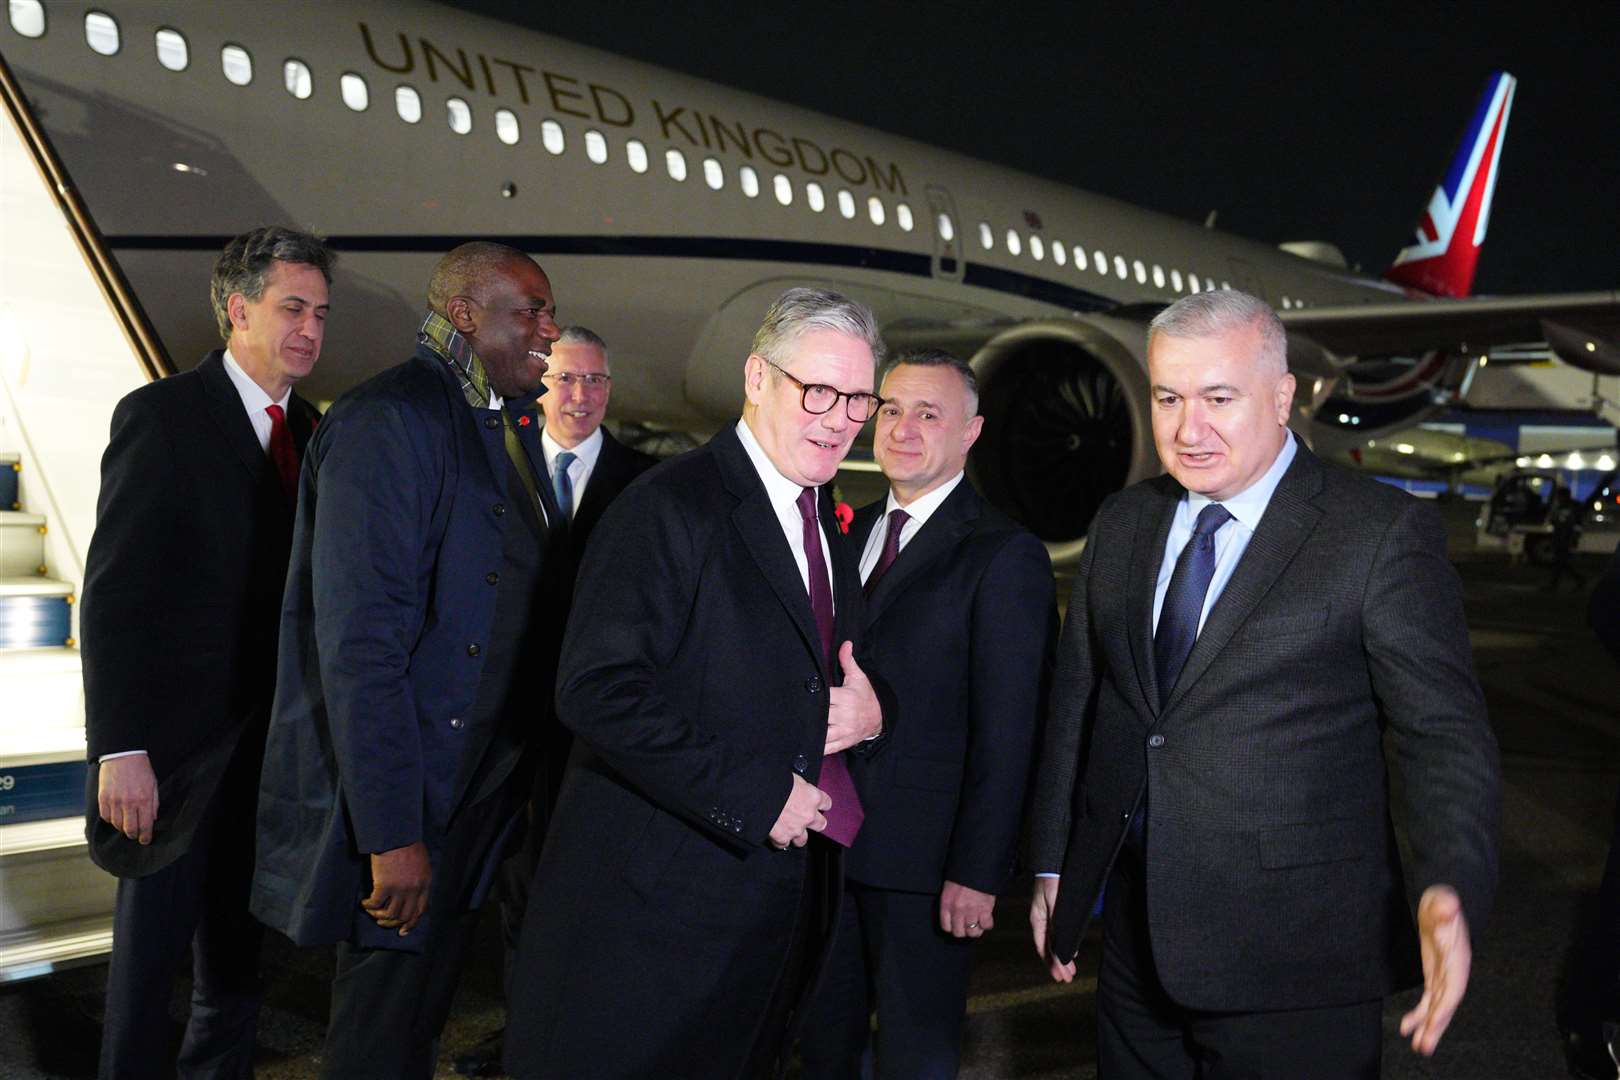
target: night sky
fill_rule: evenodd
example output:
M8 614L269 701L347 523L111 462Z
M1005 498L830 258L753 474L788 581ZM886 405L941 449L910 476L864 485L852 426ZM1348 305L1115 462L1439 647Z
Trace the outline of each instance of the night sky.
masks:
M1404 4L1234 3L867 2L639 3L611 0L574 4L463 0L455 6L524 23L539 30L1197 221L1216 209L1219 228L1258 240L1320 239L1338 243L1352 263L1377 274L1408 239L1491 69L1504 68L1520 78L1475 292L1516 293L1620 287L1620 3Z

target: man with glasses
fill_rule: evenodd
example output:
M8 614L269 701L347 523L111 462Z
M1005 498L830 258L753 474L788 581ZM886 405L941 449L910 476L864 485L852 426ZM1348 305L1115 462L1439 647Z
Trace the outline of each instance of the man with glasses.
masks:
M558 715L576 736L575 750L534 883L512 987L506 1065L514 1076L758 1078L779 1075L787 1040L835 921L843 849L858 836L863 816L843 754L875 752L893 700L884 701L853 656L863 607L854 553L841 537L827 489L863 422L875 413L874 368L883 347L870 309L830 292L796 287L783 294L768 312L744 366L744 416L701 448L672 460L624 492L608 511L585 556L559 670Z

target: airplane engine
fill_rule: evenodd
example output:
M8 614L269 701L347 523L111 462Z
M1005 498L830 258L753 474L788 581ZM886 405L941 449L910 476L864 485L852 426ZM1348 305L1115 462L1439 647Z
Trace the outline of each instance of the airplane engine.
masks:
M1144 328L1140 323L1109 316L1027 322L997 334L974 354L970 362L978 375L984 427L968 464L972 480L986 498L1035 532L1048 546L1055 563L1078 558L1089 523L1103 500L1111 493L1160 471L1152 440L1143 348Z

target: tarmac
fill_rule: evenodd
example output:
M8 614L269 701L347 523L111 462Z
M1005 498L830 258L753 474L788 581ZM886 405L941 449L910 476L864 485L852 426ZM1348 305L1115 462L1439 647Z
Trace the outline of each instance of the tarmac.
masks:
M1603 868L1620 774L1620 671L1585 628L1586 587L1566 582L1558 593L1546 590L1547 570L1509 564L1502 554L1473 554L1467 506L1448 507L1454 559L1463 578L1475 659L1503 756L1502 879L1492 923L1475 935L1475 963L1466 1000L1433 1059L1416 1057L1395 1032L1399 1017L1416 999L1416 990L1391 999L1385 1013L1384 1076L1391 1079L1542 1080L1566 1075L1555 1021L1554 998L1579 927L1589 915ZM1082 951L1079 978L1067 987L1051 983L1032 951L1026 917L1028 884L1025 879L997 904L996 926L980 943L965 1034L964 1078L971 1080L1088 1080L1095 1077L1094 994L1097 950L1094 937ZM106 965L92 964L0 989L0 1077L15 1080L95 1076ZM273 933L266 952L267 994L260 1026L257 1076L264 1080L298 1080L317 1076L332 961L328 950L299 951ZM439 1077L451 1077L450 1058L501 1026L498 937L491 917L476 947L442 1043ZM172 999L176 1041L190 988L182 980ZM1606 563L1602 557L1580 556L1575 566L1591 581Z

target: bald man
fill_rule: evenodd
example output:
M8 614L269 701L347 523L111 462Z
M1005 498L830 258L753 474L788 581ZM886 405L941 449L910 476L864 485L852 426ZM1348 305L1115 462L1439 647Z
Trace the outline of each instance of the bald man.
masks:
M253 914L301 944L339 944L323 1077L428 1078L468 938L495 867L517 829L533 772L524 736L551 696L538 603L549 525L560 520L544 464L535 399L558 331L550 282L537 264L515 249L478 241L450 251L433 275L413 357L346 394L328 413L307 453L282 623L279 674L261 789Z

